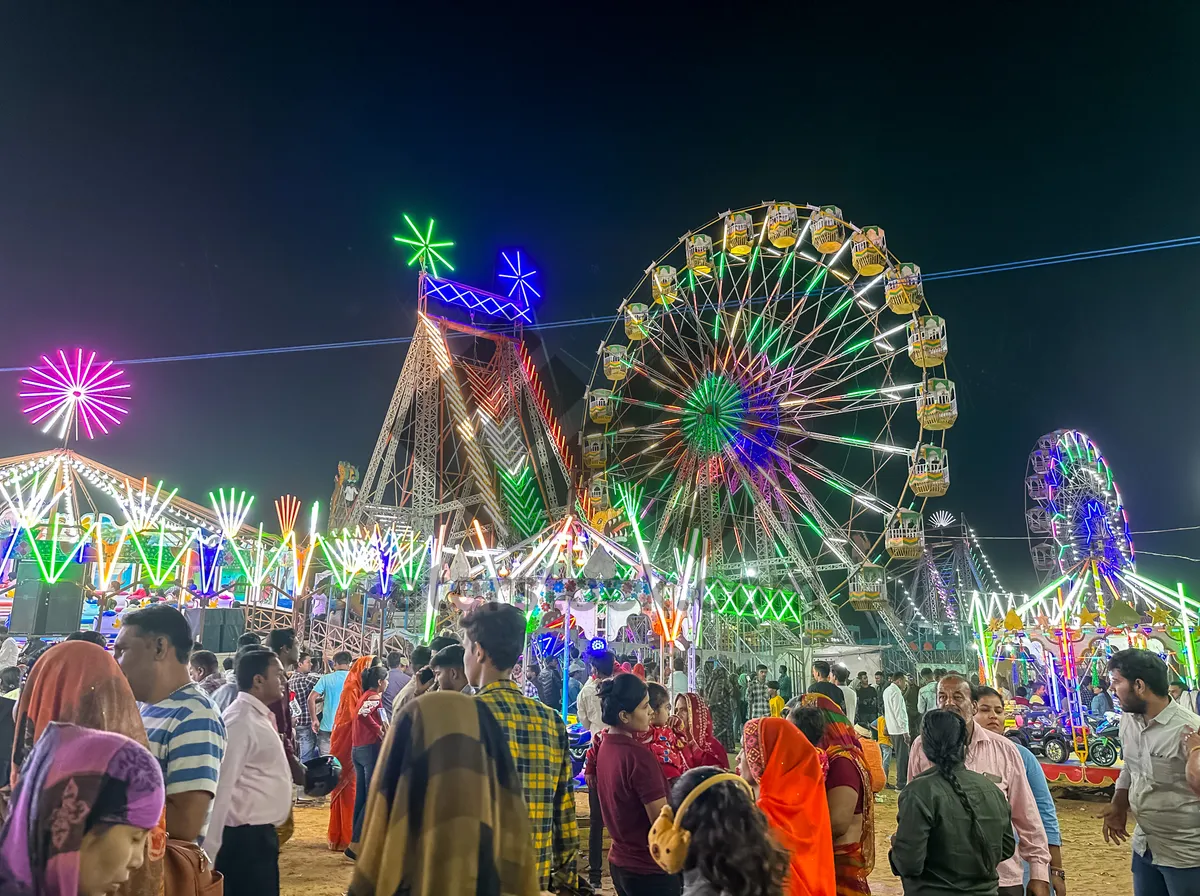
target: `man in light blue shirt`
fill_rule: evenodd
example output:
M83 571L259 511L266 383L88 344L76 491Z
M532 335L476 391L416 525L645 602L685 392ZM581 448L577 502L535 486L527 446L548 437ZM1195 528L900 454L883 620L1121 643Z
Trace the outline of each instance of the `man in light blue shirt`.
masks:
M1057 896L1065 894L1065 872L1063 868L1061 853L1061 836L1055 804L1044 773L1038 760L1028 749L1014 741L1024 765L1027 780L1030 786L1046 834L1051 856L1050 879ZM984 728L998 735L1004 736L1005 709L1003 697L995 690L982 685L976 689L976 708L975 721ZM1029 870L1027 862L1025 868L1025 883L1029 881Z
M333 670L321 677L309 695L309 706L313 732L317 734L319 750L323 756L329 753L332 730L343 688L353 656L343 650L332 657Z

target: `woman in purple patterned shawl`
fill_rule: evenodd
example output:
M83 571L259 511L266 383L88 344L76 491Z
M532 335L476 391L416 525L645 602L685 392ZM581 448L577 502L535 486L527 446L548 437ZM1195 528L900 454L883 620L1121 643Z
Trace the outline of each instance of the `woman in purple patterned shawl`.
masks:
M147 749L124 735L58 723L48 725L24 763L6 822L0 834L0 893L4 896L103 896L118 887L145 859L147 833L158 824L164 807L165 791L160 766Z

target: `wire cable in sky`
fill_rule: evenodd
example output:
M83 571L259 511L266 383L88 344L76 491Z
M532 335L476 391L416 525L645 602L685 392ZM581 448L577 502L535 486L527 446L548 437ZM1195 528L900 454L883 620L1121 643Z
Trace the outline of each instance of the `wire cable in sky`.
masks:
M1070 263L1200 245L1200 235L1193 236L1014 261L924 274L922 279L930 281L1005 272L1030 268ZM375 339L300 345L120 360L113 363L121 365L129 365L238 358L255 356L405 344L411 341L411 337L388 337ZM588 325L608 324L614 320L614 313L563 321L550 321L528 326L523 329L533 331L546 331ZM0 373L25 372L26 366L0 368Z

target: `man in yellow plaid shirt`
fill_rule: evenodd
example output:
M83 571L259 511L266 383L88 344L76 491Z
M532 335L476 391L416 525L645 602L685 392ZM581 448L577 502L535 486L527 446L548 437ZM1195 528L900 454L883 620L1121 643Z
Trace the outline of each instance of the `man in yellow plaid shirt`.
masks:
M579 850L568 739L564 723L552 709L526 696L510 676L524 648L525 615L513 605L488 602L472 610L462 620L465 653L464 664L469 682L477 688L476 698L484 703L508 736L511 752L522 783L538 859L541 888L552 892L564 887L578 888L577 857Z

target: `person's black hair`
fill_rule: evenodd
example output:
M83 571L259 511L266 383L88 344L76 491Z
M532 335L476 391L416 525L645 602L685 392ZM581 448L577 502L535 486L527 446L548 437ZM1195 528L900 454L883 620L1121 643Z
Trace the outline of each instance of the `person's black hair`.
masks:
M234 666L234 661L232 657L226 657L222 662L222 667L223 671L232 671Z
M602 682L598 689L602 710L601 719L607 725L621 725L620 712L633 713L647 695L648 689L647 685L641 678L631 673L621 673Z
M833 667L833 672L836 682L840 685L848 685L850 677L850 672L848 668L844 666L838 665Z
M432 656L432 651L428 646L420 645L413 648L411 659L411 665L414 670L418 670L428 665Z
M94 644L103 648L107 648L107 639L102 633L92 630L72 632L63 640L68 641L82 641Z
M301 648L297 655L297 663L302 662L306 659L311 658L311 651L307 648Z
M178 663L186 664L192 647L192 636L186 618L178 609L162 604L155 604L132 612L125 615L121 621L124 627L136 627L144 636L157 637L165 637L174 649Z
M418 681L423 684L428 684L434 677L434 673L429 666L424 666L418 671L417 676Z
M812 669L823 678L828 678L831 672L831 665L827 662L823 660L818 660L812 663Z
M770 689L779 690L779 682L775 680L768 680L766 683L768 688Z
M272 662L278 662L278 658L272 650L262 646L246 645L238 651L235 666L235 675L239 691L249 691L253 687L255 676L265 676Z
M686 671L686 659L681 655L675 655L673 662L673 667L674 671Z
M1015 694L1017 697L1026 698L1028 695L1028 691L1026 687L1020 685L1015 688Z
M1136 680L1142 680L1150 691L1161 698L1168 695L1168 670L1164 661L1152 651L1130 648L1116 652L1110 657L1107 667L1109 671L1117 671L1132 684Z
M889 679L894 682L898 680L906 678L906 674L902 671L894 671L889 675Z
M967 723L956 713L949 710L932 710L927 712L922 721L922 750L939 774L949 785L965 808L971 820L972 832L978 848L984 855L988 854L989 845L980 825L974 808L955 774L956 769L965 763L967 744Z
M783 664L779 665L779 670L781 674L786 674L787 667Z
M1180 678L1176 678L1171 681L1171 685L1178 687L1182 690L1186 690L1187 687L1184 681Z
M520 659L524 648L526 623L524 613L514 605L490 601L475 607L463 616L460 624L465 637L482 648L487 657L497 670L504 672L512 669Z
M767 666L759 663L756 667L756 671L769 671Z
M446 647L459 644L459 640L455 637L448 635L440 635L434 637L430 643L429 647L431 651L431 654L435 654Z
M353 661L353 657L351 653L347 651L339 651L333 655L332 660L333 665L350 665Z
M295 645L296 635L294 628L273 629L268 635L266 646L271 650L276 653L283 649L290 648Z
M592 656L590 660L590 664L600 678L607 678L612 677L615 659L613 654L609 651L605 650Z
M948 670L944 668L938 668L934 670L934 674L935 678L940 679L948 674Z
M370 665L361 672L361 679L362 689L364 693L375 688L378 685L382 685L387 681L388 675L387 671L382 665Z
M670 695L667 689L662 685L656 682L648 682L647 687L651 709L656 711L662 706L670 702Z
M1097 681L1096 686L1100 688L1103 691L1108 691L1110 684L1107 678L1102 677Z
M190 655L189 664L203 671L206 676L214 674L218 671L219 665L216 655L212 652L207 650L197 650Z
M787 853L778 846L765 817L742 787L732 781L722 781L699 794L683 814L679 824L692 835L684 870L693 870L717 892L753 896L780 896L788 865ZM704 781L723 770L710 766L689 769L675 783L668 800L676 814L687 795Z
M921 669L921 674L922 678L928 679L934 677L934 669L927 667Z
M432 656L429 666L434 669L464 669L465 650L461 644L451 644L441 649Z
M0 624L0 638L6 638L9 636L10 632L9 626L4 624Z
M805 736L810 743L815 747L819 746L824 737L825 725L825 717L823 712L815 707L807 706L799 706L789 713L788 718Z
M237 647L254 646L261 646L261 639L258 634L251 632L245 632L237 638Z
M995 689L988 686L981 685L974 689L973 698L976 702L984 697L994 697L998 699L1003 703L1005 698Z
M403 654L397 651L388 652L387 659L387 665L389 669L397 669L401 667L404 661L404 657Z
M0 670L0 690L6 693L19 687L21 680L21 671L19 667L15 666L8 666Z

